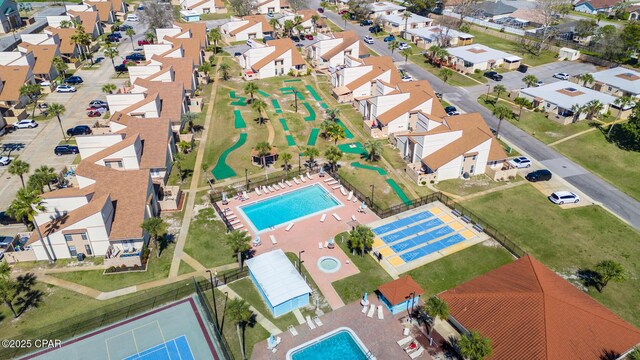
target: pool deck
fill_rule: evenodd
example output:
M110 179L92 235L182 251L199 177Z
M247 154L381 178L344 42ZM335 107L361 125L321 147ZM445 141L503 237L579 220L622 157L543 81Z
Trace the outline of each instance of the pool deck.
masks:
M264 199L296 190L304 186L317 183L344 205L312 216L294 221L295 225L288 231L286 231L287 224L260 233L261 245L252 247L255 252L254 256L279 248L286 252L297 253L304 250L302 257L304 264L323 294L329 304L334 310L345 305L330 283L358 273L357 267L351 263L346 263L350 260L338 245L331 249L324 248L320 249L318 243L327 241L339 233L350 230L354 224L351 218L353 214L359 224L367 224L381 219L369 209L364 214L358 212L361 203L360 198L357 202L349 201L338 189L332 190L331 186L327 186L324 181L330 177L327 175L321 178L316 173L311 180L307 180L304 184L297 185L292 181L293 186L267 194L257 195L254 190L249 193L249 200L243 201L231 198L226 206L219 203L220 208L230 208L244 226L254 239L258 236L251 227L238 208L258 199ZM332 256L341 261L341 267L336 273L325 273L318 268L317 261L321 256ZM272 234L277 240L277 244L272 244L270 238ZM325 222L320 222L322 214L326 214ZM334 212L340 217L340 221L333 217Z
M281 342L277 347L278 350L274 353L267 349L267 340L255 344L251 359L262 360L285 360L288 351L297 346L341 327L347 327L354 331L370 352L379 360L398 359L396 360L410 359L401 347L397 345L397 341L404 338L403 331L404 327L400 319L404 314L398 314L394 317L383 305L384 320L377 319L377 310L372 319L361 312L362 307L357 301L319 317L324 325L312 330L305 324L294 327L298 333L294 338L289 331L285 331L279 335ZM426 350L422 355L416 358L423 360L432 359ZM373 294L369 299L371 303L377 306L381 304ZM415 328L411 331L418 337L422 336Z

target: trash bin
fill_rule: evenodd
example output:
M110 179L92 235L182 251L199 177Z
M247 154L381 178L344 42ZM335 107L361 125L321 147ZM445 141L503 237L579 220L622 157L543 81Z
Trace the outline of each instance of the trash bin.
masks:
M78 253L77 256L77 260L79 261L83 261L85 258L85 254L83 253Z

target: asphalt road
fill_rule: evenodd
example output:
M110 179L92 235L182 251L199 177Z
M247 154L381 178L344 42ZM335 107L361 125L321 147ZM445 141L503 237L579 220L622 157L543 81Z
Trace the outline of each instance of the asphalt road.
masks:
M591 173L576 163L570 160L509 122L503 121L500 132L502 137L545 166L557 176L561 177L578 190L631 224L635 229L640 230L640 202L627 195L601 178ZM448 85L434 75L413 63L404 64L404 59L395 52L393 56L394 61L398 61L398 67L403 68L418 80L428 80L436 91L442 93L445 99L449 100L465 112L479 112L491 128L497 128L498 120L488 109L477 103L474 89L469 90ZM552 81L551 75L556 72L565 72L572 74L591 69L588 64L582 64L567 62L560 62L535 68L529 68L529 73L540 74L541 80L548 82ZM373 45L367 45L379 55L391 56L391 52L381 39L376 39ZM503 82L513 87L521 87L523 83L517 83L519 78L525 75L516 72L507 73ZM354 30L362 37L369 35L368 27L363 27L351 22L347 22L345 30ZM337 13L325 10L326 17L339 26L345 29L345 23ZM320 0L310 0L310 8L319 8ZM485 89L485 85L480 86Z

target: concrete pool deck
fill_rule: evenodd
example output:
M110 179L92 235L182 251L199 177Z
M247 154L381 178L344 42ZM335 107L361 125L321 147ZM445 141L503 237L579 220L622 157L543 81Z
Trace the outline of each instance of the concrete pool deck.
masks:
M291 252L296 254L300 251L305 251L302 257L304 264L323 294L329 304L334 310L343 306L343 301L330 283L358 273L357 267L351 263L347 263L349 259L339 246L329 249L324 247L324 243L339 233L351 230L352 214L356 217L358 224L367 224L381 219L369 209L365 214L357 212L361 203L360 198L357 202L350 201L337 189L333 190L323 182L330 177L328 175L321 179L316 173L313 180L307 180L304 184L296 185L291 181L294 185L285 189L259 196L253 191L249 192L250 199L246 201L237 200L232 198L227 205L217 204L222 208L230 208L252 237L260 236L261 244L252 248L255 252L254 256L279 248L286 252ZM342 206L305 218L293 221L295 225L288 231L286 231L287 223L281 225L273 230L266 230L257 235L238 208L258 199L262 200L289 192L316 183L320 185L342 203ZM317 268L317 260L323 256L331 256L337 258L341 263L341 267L336 273L326 273ZM272 234L276 239L278 244L272 244L270 238ZM320 222L322 214L326 214L325 222ZM332 214L336 213L341 220L337 220ZM318 247L321 241L323 248ZM335 239L336 243L342 239Z

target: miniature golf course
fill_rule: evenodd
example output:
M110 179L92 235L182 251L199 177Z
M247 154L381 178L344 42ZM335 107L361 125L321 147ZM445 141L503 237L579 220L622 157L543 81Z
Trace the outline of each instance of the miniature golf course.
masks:
M239 148L244 145L247 139L247 133L241 133L239 138L237 142L229 148L224 151L220 156L216 165L211 172L215 179L220 180L232 177L236 175L235 171L226 163L227 156L233 151Z
M303 106L306 108L309 113L309 116L304 117L304 120L307 121L314 121L316 118L316 113L308 102L302 102Z
M353 142L355 143L350 143L338 145L338 147L343 153L347 153L361 155L366 157L368 154L361 143L359 142Z
M380 175L385 176L387 175L387 171L379 167L362 164L358 162L353 162L352 161L351 166L358 168L375 171Z
M258 90L258 92L257 90L258 94L262 95L260 96L268 97L271 95L267 93L262 90Z
M354 136L342 121L338 119L336 119L336 123L338 123L345 131L345 135L347 139L351 139L355 137Z
M246 128L246 123L243 118L241 113L240 110L234 110L234 127L237 129Z
M385 180L391 188L403 202L406 205L411 204L411 201L406 195L399 185L392 179L386 178ZM351 162L351 166L362 169L371 170L377 172L379 175L387 177L387 173L384 169L379 167L362 164L358 162Z
M308 146L314 146L316 143L320 130L319 128L312 128L311 132L310 133L309 139L307 143Z
M272 99L272 103L275 109L275 112L278 113L282 113L281 107L280 106L276 98Z

